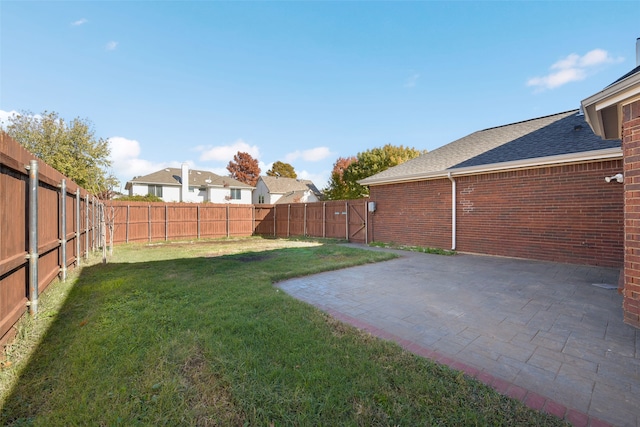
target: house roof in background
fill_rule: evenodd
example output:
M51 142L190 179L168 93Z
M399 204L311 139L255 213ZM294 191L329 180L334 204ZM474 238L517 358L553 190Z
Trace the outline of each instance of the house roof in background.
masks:
M364 186L381 181L389 182L425 173L452 170L459 168L470 167L585 152L620 147L620 140L604 140L595 135L578 109L478 131L411 160L360 181Z
M189 186L200 187L219 187L242 188L253 188L253 187L227 176L223 177L209 171L195 170L189 169ZM127 187L131 184L139 183L142 184L159 184L175 186L181 185L182 178L181 177L182 172L180 168L166 168L144 176L136 177L127 183Z
M305 194L306 190L296 190L298 191L293 191L286 194L285 194L276 201L275 204L281 204L300 203Z
M312 181L292 178L265 176L260 176L260 178L264 183L270 194L284 194L296 191L300 191L311 190L315 195L319 196L321 193Z

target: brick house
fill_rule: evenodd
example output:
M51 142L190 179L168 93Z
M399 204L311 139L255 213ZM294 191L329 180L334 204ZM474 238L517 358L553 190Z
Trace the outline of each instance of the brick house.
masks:
M640 328L640 139L640 37L636 42L637 59L635 68L598 93L582 101L582 106L589 124L597 135L606 139L622 139L624 179L624 271L622 285L624 322Z
M623 263L623 186L614 179L607 183L604 178L623 172L622 153L619 139L605 140L594 134L580 111L574 110L479 131L359 182L370 187L370 200L376 203L375 212L369 216L370 240L456 250L464 252L614 267L621 267Z

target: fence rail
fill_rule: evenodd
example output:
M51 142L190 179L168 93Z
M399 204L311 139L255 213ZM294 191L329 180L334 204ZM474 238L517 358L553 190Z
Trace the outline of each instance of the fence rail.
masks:
M12 327L28 308L33 312L37 312L38 295L58 276L65 280L68 267L79 264L83 255L87 256L90 249L96 247L96 219L99 203L92 195L51 167L37 160L34 156L5 134L0 131L0 345L11 338Z

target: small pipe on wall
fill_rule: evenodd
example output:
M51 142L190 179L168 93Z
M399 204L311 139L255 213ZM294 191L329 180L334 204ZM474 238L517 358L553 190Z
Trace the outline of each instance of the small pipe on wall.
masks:
M452 185L452 239L451 250L456 250L456 192L456 181L452 176L450 171L447 176L450 181L451 181Z

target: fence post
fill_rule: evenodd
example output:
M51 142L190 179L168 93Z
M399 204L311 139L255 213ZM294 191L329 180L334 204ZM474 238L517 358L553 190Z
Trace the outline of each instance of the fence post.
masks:
M28 256L29 264L29 294L30 298L29 305L30 314L34 316L38 313L38 282L39 278L38 271L38 191L39 184L38 169L38 164L36 160L31 160L28 167L29 171L29 252Z
M348 202L345 201L345 222L346 236L346 240L349 241L349 233L348 210Z
M89 255L89 198L88 194L86 195L85 196L85 258L88 259Z
M322 237L325 238L326 238L326 202L323 202L323 206L322 213L323 217L322 218L323 234Z
M165 203L165 241L169 240L168 239L168 207Z
M307 205L305 202L304 209L304 223L303 234L305 238L307 235Z
M273 213L274 237L277 237L277 229L276 231L277 226L276 217L277 209L277 205L274 204L272 208L273 208Z
M96 232L95 228L96 220L95 215L96 217L95 205L96 205L95 201L91 195L91 204L90 202L91 210L91 225L89 226L89 230L91 230L91 236L90 234L89 239L91 242L91 252L93 253L96 249Z
M148 208L148 237L150 243L152 240L152 232L151 213L151 206L149 203Z
M287 226L287 237L291 236L290 235L290 230L291 212L291 206L292 205L288 204L288 209Z
M200 205L197 205L197 238L199 241L200 237L201 230L200 227Z
M64 283L66 281L67 271L67 264L66 266L67 258L67 230L66 211L67 213L66 204L66 180L62 178L60 186L61 206L60 214L61 216L61 237L60 241L61 249L61 270L60 268L61 275L61 279Z
M94 213L95 215L94 207L94 203L93 196L91 196L90 200L90 215L91 219L90 224L90 249L92 253L95 249L95 232L94 228L95 222Z
M230 211L229 204L227 204L226 207L227 231L227 238L231 237L230 236Z
M107 253L106 230L105 217L105 213L104 209L105 209L104 203L99 203L99 219L100 229L99 227L100 233L100 243L102 250L102 262L104 265L107 261Z
M369 220L368 203L366 198L363 202L364 202L365 225L365 244L368 244L368 226Z
M81 259L80 250L81 227L80 214L80 188L76 188L76 200L75 231L76 263L77 267L81 264L80 257Z
M127 208L126 215L125 234L125 242L128 243L129 241L129 233L130 213L130 206L128 203Z
M98 218L97 216L96 205L96 200L95 196L92 196L92 247L92 251L95 251L97 247L96 240L97 242L96 231L96 226Z

